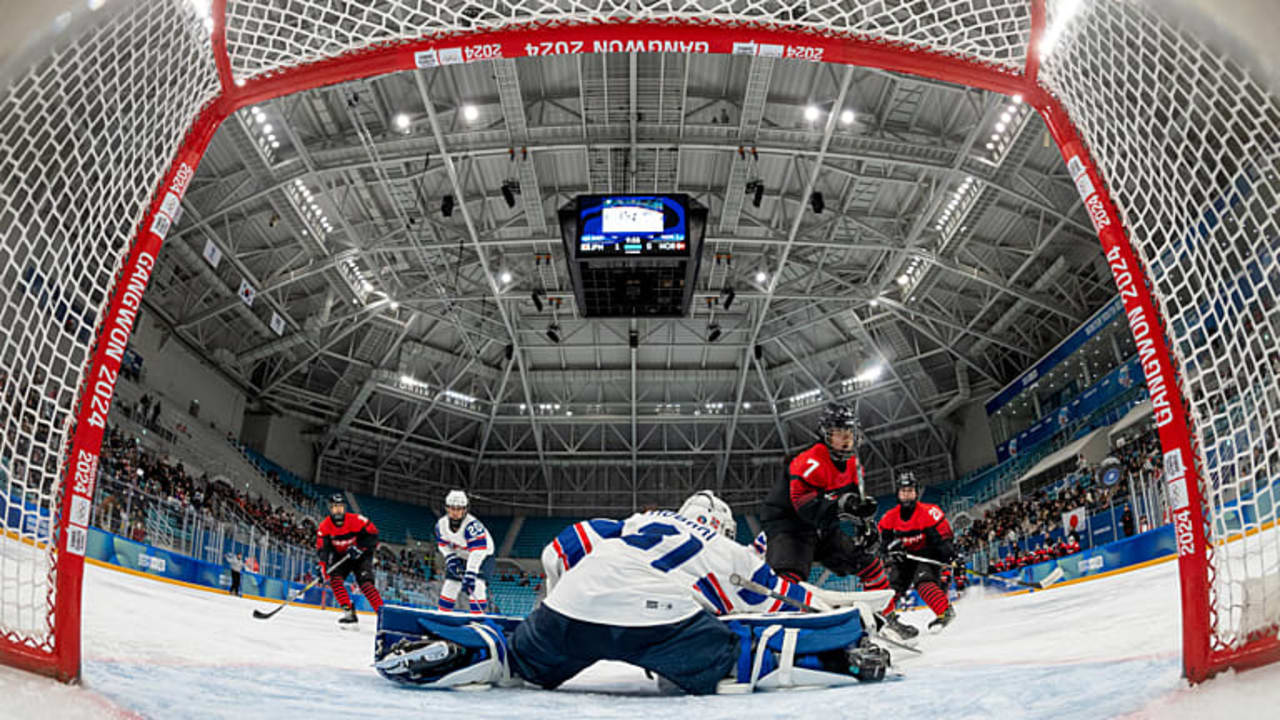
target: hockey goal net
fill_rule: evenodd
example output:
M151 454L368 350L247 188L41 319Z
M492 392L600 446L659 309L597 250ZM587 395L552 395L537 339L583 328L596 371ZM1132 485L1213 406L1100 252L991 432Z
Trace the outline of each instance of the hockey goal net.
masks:
M627 51L745 54L880 67L1023 97L1044 118L1098 232L1138 343L1159 427L1180 558L1186 674L1197 681L1222 668L1280 659L1280 531L1274 530L1280 466L1276 333L1280 333L1277 198L1278 102L1241 67L1138 0L729 0L232 0L98 0L73 17L43 53L0 84L0 319L0 499L5 537L0 555L0 654L9 662L71 680L79 674L80 585L103 426L128 335L164 236L178 217L183 193L215 129L232 114L256 102L323 85L389 72L542 55Z

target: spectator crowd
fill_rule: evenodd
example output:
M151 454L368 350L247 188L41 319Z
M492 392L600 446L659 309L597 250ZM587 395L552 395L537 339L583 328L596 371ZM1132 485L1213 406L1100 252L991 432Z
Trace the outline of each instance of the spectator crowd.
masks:
M211 478L206 474L197 478L178 462L170 463L141 446L136 439L127 438L116 428L110 427L104 438L99 467L100 498L97 509L96 524L105 530L128 537L138 542L154 542L159 538L149 538L145 521L147 509L160 505L181 511L191 509L219 522L252 524L258 530L286 544L295 546L302 557L313 557L317 518L301 516L284 507L274 507L265 500L237 489L220 478ZM410 591L428 596L433 570L421 555L402 549L398 552L384 546L379 548L376 566L394 596L398 590L403 601ZM250 555L235 555L235 561L227 559L228 567L242 566L245 571L258 572L258 560ZM309 582L314 576L306 570L296 581Z
M1154 432L1147 432L1128 442L1118 444L1111 455L1096 467L1080 459L1075 469L1057 478L1050 477L1044 485L1030 494L991 506L956 539L963 551L971 553L1002 545L1012 546L1012 551L992 565L997 570L1012 569L1080 551L1080 545L1073 529L1063 527L1064 515L1080 508L1088 516L1116 507L1124 507L1119 517L1120 537L1126 537L1151 526L1145 517L1136 522L1129 504L1129 486L1122 480L1127 477L1152 479L1159 475L1160 451L1158 438ZM1107 470L1118 465L1121 481L1107 486L1102 479ZM1058 530L1063 530L1062 539L1055 544L1043 540Z

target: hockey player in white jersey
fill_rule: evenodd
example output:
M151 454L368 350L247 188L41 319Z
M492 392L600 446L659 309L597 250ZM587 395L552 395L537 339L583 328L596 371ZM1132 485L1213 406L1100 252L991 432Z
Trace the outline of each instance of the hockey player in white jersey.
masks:
M468 512L469 502L464 490L451 490L446 497L446 515L438 520L435 531L438 550L445 563L445 578L439 595L438 609L452 611L457 607L460 592L467 594L471 613L485 613L487 602L487 579L493 573L495 545L486 527Z
M543 554L550 589L547 598L524 622L496 618L464 627L444 617L387 617L375 654L379 671L396 681L436 687L475 683L501 683L516 677L550 690L599 660L618 660L644 668L689 693L705 694L729 687L751 689L835 684L882 679L889 662L888 653L870 643L865 626L877 606L804 616L754 615L789 609L777 598L756 591L762 588L824 610L826 591L778 578L756 552L732 540L734 525L728 506L706 490L690 498L679 511L641 512L623 521L593 520L567 527ZM735 574L758 584L754 589L733 584ZM413 638L420 628L431 628L430 640ZM883 604L892 596L888 592L867 600Z

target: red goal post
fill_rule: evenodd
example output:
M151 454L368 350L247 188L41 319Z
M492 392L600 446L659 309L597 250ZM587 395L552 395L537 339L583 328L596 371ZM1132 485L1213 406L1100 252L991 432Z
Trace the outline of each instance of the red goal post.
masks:
M385 0L356 3L321 0L152 0L108 3L70 28L45 56L0 91L0 234L0 316L8 333L0 337L2 380L4 543L0 563L0 659L70 681L79 675L82 559L103 431L123 352L158 253L200 159L220 124L238 110L290 93L385 73L504 58L628 51L742 54L873 67L929 77L1022 98L1044 118L1097 230L1136 338L1156 416L1178 542L1185 674L1196 682L1228 666L1244 667L1280 660L1280 557L1276 516L1280 411L1270 349L1254 337L1265 327L1280 332L1276 236L1274 161L1280 121L1276 100L1235 64L1135 0L817 0L798 6L761 0Z

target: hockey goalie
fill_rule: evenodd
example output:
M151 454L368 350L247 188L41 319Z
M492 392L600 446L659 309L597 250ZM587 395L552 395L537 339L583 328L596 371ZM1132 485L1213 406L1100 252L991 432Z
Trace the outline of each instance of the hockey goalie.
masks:
M542 553L550 591L541 606L524 619L388 607L381 613L374 667L392 681L432 688L529 684L554 689L599 660L626 661L657 676L660 684L693 694L831 686L882 680L890 664L890 653L870 641L873 616L889 602L893 592L837 593L777 577L758 554L734 541L734 521L728 505L706 490L691 496L678 511L663 510L636 514L624 520L593 519L567 527ZM793 605L818 612L798 613Z

